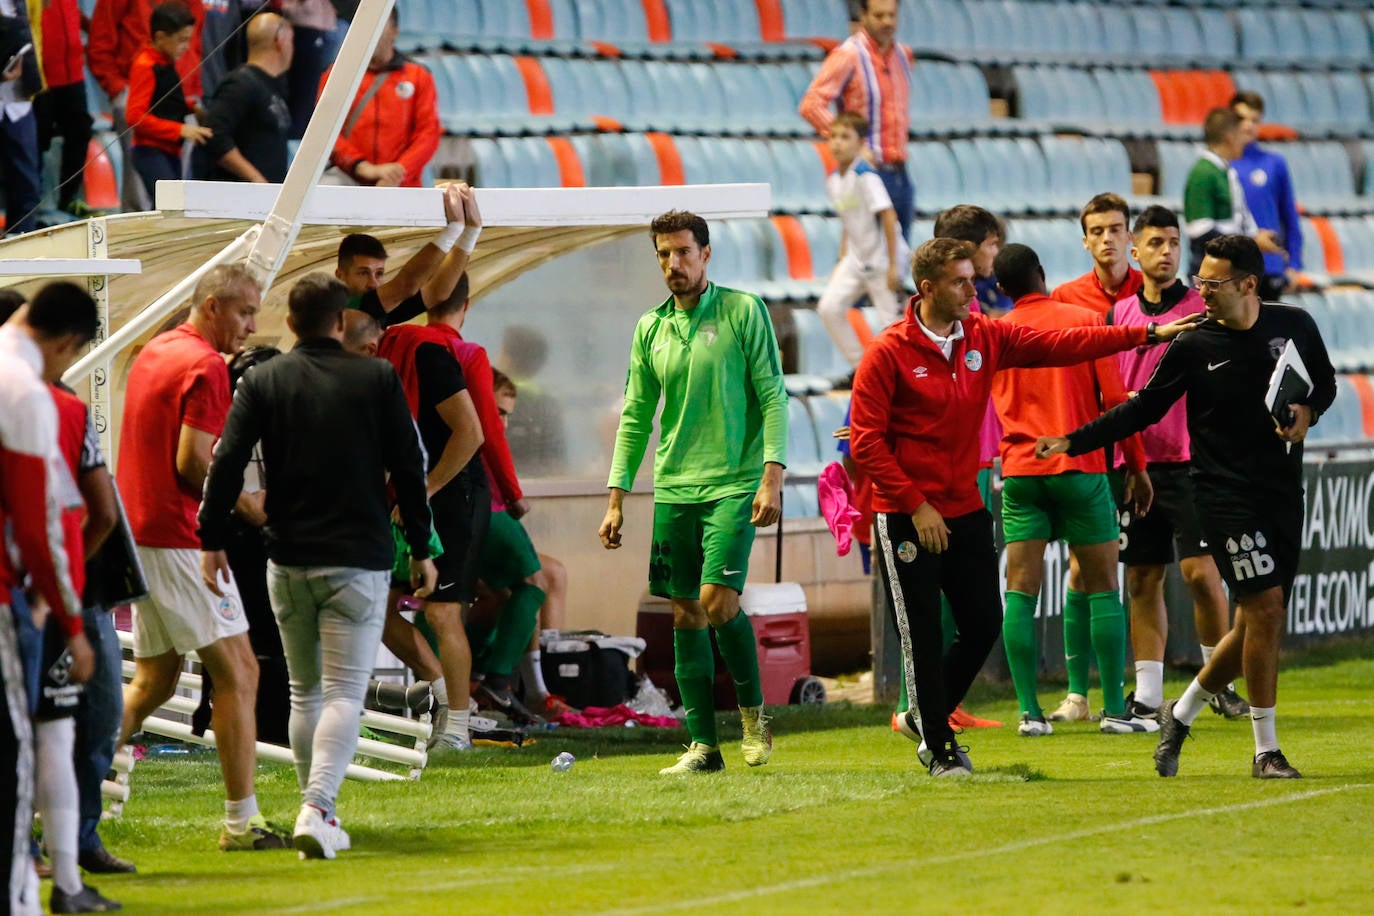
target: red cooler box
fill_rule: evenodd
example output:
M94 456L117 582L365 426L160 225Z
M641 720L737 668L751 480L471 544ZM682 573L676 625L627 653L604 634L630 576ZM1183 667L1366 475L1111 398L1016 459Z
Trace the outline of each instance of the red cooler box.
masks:
M823 703L825 699L824 685L810 674L811 653L806 598L801 585L792 581L774 584L753 584L746 586L741 595L741 607L749 615L756 637L765 705L783 705L791 703ZM666 690L680 703L673 671L674 663L671 607L667 599L646 595L641 601L637 619L637 634L648 645L638 661L640 673L649 676L655 685ZM715 701L719 710L738 708L733 684L717 648L716 661Z

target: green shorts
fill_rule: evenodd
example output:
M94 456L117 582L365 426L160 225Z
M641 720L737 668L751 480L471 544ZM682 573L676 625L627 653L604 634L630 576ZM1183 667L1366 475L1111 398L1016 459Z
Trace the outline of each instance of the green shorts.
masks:
M391 523L394 545L394 557L392 575L392 588L410 589L410 566L411 552L403 529L394 522ZM443 546L432 524L431 526L429 544L431 558L440 556L443 552Z
M1052 476L1016 476L1003 479L1002 512L1005 543L1034 540L1065 540L1071 545L1088 545L1118 540L1120 527L1106 473L1070 472Z
M702 584L723 585L739 591L743 589L756 528L750 522L754 496L752 492L697 504L655 503L648 587L653 595L666 598L699 599Z
M490 525L480 553L479 579L493 589L508 589L540 571L541 567L537 553L526 531L520 521L512 517L505 511L491 513Z

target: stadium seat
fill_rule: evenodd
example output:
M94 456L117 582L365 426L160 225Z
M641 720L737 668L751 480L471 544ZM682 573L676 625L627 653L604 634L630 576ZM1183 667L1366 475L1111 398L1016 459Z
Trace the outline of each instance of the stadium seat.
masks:
M1340 49L1334 56L1337 61L1358 64L1367 61L1371 53L1370 29L1367 22L1355 9L1326 11L1334 25Z
M811 483L788 483L783 486L783 517L789 519L818 517L820 513L816 486Z
M478 138L471 141L471 146L475 162L474 184L479 187L511 187L512 183L502 150L494 139Z
M1311 217L1303 216L1300 220L1302 243L1302 254L1303 272L1311 277L1320 281L1326 274L1326 264L1324 242Z
M966 200L962 175L959 165L949 147L943 142L929 141L910 144L908 148L908 169L916 189L916 208L919 213L932 214Z
M835 430L845 425L845 415L848 408L849 399L848 392L836 392L818 395L813 395L805 400L812 417L818 441L820 457L823 465L837 459L836 442L832 435Z
M116 162L123 163L120 148L113 135L102 133L89 140L84 173L84 199L88 206L97 210L117 210L120 206L120 170L114 166Z
M798 336L798 369L801 374L829 378L846 377L851 369L827 332L815 310L798 308L792 310Z
M817 475L823 466L818 436L814 421L803 398L789 397L788 404L789 435L788 440L788 469L800 475Z
M1326 75L1336 97L1336 107L1342 119L1354 125L1365 125L1370 119L1370 100L1368 91L1360 74L1352 71L1334 71Z
M1250 8L1242 8L1235 14L1239 35L1241 57L1249 61L1273 61L1281 56L1270 9Z

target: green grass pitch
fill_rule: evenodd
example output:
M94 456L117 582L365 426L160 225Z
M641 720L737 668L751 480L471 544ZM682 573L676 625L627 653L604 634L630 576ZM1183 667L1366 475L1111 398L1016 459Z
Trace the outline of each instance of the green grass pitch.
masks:
M91 879L100 890L138 913L551 913L1209 913L1374 912L1371 828L1374 820L1374 666L1367 644L1282 674L1278 728L1283 748L1305 780L1261 783L1248 775L1253 742L1248 721L1228 722L1204 712L1184 750L1179 778L1160 780L1151 765L1154 736L1104 736L1086 722L1037 740L1016 737L1014 704L1004 692L982 686L968 707L1009 724L964 735L978 773L968 779L933 781L916 763L912 744L889 730L886 710L853 706L776 710L774 760L752 771L739 759L737 718L721 716L727 771L715 776L664 778L656 770L672 760L684 735L639 729L551 733L519 751L486 750L432 764L419 783L345 784L339 812L355 846L334 861L299 862L294 851L224 854L215 849L222 800L214 758L142 762L133 773L133 796L122 819L102 828L109 848L138 862L138 875ZM282 765L260 767L259 798L267 817L289 827L298 804L293 771ZM579 758L568 773L551 773L548 762L563 749ZM1042 685L1044 699L1055 703L1060 686ZM1176 697L1184 683L1173 680L1165 692Z

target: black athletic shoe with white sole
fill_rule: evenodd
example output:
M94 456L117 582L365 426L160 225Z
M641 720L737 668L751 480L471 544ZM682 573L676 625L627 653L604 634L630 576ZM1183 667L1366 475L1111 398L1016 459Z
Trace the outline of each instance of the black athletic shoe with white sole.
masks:
M1209 701L1209 706L1213 712L1228 719L1242 718L1250 715L1251 709L1248 703L1233 689L1228 687L1214 696Z
M525 707L514 695L513 690L508 686L495 686L485 681L479 684L473 695L480 710L495 712L503 715L519 726L544 726L545 720Z
M1157 721L1158 707L1152 707L1138 701L1133 691L1126 696L1126 708L1128 717L1153 720Z
M944 746L934 749L932 759L928 766L930 775L934 777L963 776L972 774L972 767L967 756L967 749L952 741Z
M1252 777L1262 779L1293 779L1302 778L1302 774L1289 763L1281 750L1277 749L1261 753L1254 758L1252 766Z
M1177 775L1181 748L1190 733L1190 727L1178 721L1173 714L1177 700L1168 700L1160 706L1157 715L1160 739L1153 756L1157 772L1162 777L1173 777Z

